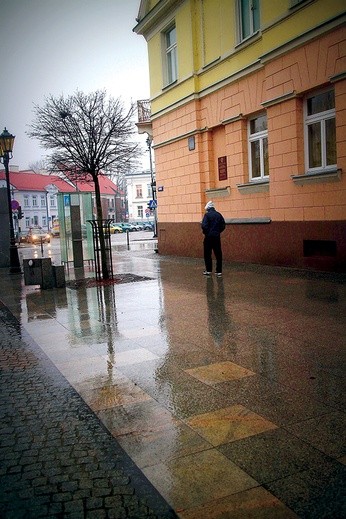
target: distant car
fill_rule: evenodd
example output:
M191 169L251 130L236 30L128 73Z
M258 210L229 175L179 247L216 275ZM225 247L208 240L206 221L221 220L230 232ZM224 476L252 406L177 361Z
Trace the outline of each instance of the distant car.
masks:
M34 244L45 243L50 243L51 237L51 235L46 231L42 229L33 228L35 229L30 229L25 237L24 241L28 243Z
M54 237L59 237L60 235L60 226L58 225L54 225L50 231L51 235Z
M121 227L123 232L129 231L130 232L137 231L137 229L132 224L124 222L120 222L115 224L115 225Z
M117 224L110 224L109 229L110 234L115 234L124 232L123 231L123 229ZM106 232L107 228L108 227L103 227L104 232Z
M151 222L145 222L143 226L143 230L148 231L153 231L154 229L154 224Z
M115 224L111 224L110 227L110 234L113 234L122 233L123 231L122 227L118 226L120 225Z
M143 229L143 224L139 223L134 223L136 222L130 224L133 225L137 231L142 231Z

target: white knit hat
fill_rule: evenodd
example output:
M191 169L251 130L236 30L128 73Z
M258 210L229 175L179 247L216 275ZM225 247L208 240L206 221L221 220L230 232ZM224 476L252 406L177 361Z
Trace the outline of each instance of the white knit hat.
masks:
M215 207L213 202L211 201L210 201L206 204L205 209L206 210L210 210L208 209L213 208Z

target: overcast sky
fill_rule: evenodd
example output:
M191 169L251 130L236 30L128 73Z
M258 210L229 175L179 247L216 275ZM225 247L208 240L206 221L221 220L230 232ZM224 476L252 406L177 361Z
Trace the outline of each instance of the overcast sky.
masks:
M16 138L11 164L18 165L21 170L28 168L29 164L39 161L47 152L40 147L37 141L28 138L25 133L33 117L33 104L42 105L45 97L49 95L72 94L78 89L86 93L99 89L104 89L114 97L121 97L126 107L133 101L149 98L149 80L147 50L145 39L135 34L132 30L136 23L140 0L0 0L1 69L0 100L0 133L6 127ZM143 160L143 167L149 167L146 155ZM137 139L144 144L145 136Z

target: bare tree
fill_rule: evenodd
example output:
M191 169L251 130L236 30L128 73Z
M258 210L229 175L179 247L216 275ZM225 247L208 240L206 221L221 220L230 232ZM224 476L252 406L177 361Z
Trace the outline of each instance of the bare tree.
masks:
M35 120L29 127L28 136L37 139L44 148L52 151L49 161L49 168L51 172L62 174L70 180L90 182L94 184L101 253L102 275L105 280L109 278L102 220L101 196L99 182L99 177L106 174L110 176L129 170L135 164L140 153L139 145L132 140L135 130L133 119L135 108L134 104L126 111L121 101L107 96L105 91L97 91L87 94L78 91L72 95L56 97L50 96L46 98L43 106L34 105Z
M46 160L42 159L35 161L28 164L28 168L36 173L40 173L48 171L47 170Z

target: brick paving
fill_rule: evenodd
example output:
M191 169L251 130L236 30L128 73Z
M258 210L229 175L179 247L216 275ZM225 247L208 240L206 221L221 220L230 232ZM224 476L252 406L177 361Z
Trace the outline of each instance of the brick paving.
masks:
M35 518L105 519L176 518L176 515L118 444L77 393L25 331L5 306L0 303L0 497L0 518L5 519Z

